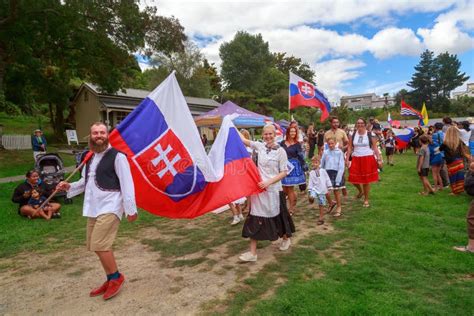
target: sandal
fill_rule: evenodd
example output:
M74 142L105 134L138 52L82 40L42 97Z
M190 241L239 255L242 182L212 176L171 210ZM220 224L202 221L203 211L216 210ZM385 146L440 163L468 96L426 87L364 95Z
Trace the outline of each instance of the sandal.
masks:
M317 225L323 225L325 223L324 220L318 220L317 223Z
M419 195L426 196L429 194L423 191L422 192L418 192Z
M334 210L337 205L337 203L333 203L329 208L327 212L327 214L329 214Z
M335 217L341 217L342 215L342 213L341 212L337 212L332 216Z
M360 194L357 194L355 198L358 199L362 198L364 194L362 193L358 193Z
M364 202L362 206L366 208L370 207L370 204L368 202Z
M453 248L453 249L461 252L474 253L474 249L467 248L469 247L467 246L456 246L454 247Z

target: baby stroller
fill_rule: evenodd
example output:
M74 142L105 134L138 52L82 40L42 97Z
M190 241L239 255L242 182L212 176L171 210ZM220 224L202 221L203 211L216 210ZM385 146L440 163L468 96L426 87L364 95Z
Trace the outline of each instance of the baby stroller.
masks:
M49 153L45 154L38 155L35 165L35 169L40 170L40 178L45 184L48 191L52 192L60 181L64 180L65 171L64 167L63 162L59 155L54 153ZM66 192L58 192L55 196L64 198L64 204L72 204L72 199L66 197Z
M73 154L75 155L76 165L76 169L82 163L86 156L89 151L86 147L85 149L76 151L73 151ZM81 177L82 177L82 167L78 170Z

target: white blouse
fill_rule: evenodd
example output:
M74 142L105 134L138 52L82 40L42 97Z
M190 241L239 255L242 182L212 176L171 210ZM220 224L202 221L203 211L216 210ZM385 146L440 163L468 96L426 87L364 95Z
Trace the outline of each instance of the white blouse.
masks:
M278 146L278 149L268 149L265 144L258 142L250 141L250 147L256 151L258 155L258 169L263 181L268 180L278 175L280 172L288 170L287 163L288 160L286 152L283 148ZM281 191L282 189L281 180L267 187L267 191Z
M355 136L353 140L353 151L352 155L355 157L369 156L374 155L374 153L372 149L372 144L369 143L369 139L367 135L367 131L363 134L359 134L356 130L355 135Z

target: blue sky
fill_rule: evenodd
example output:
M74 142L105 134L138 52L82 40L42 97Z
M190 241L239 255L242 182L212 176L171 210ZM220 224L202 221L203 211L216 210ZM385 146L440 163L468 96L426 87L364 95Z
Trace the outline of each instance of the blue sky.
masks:
M231 40L237 31L243 30L253 34L261 34L273 52L282 52L302 58L316 71L315 83L329 96L331 101L338 103L340 96L372 92L379 94L386 92L394 93L403 88L410 79L422 51L428 49L437 53L447 51L458 56L462 63L462 70L472 77L469 81L474 83L474 0L391 0L339 0L327 1L319 0L294 2L282 0L201 1L197 0L176 1L172 0L153 1L161 14L178 18L186 33L201 49L204 56L219 67L221 62L218 55L220 44Z

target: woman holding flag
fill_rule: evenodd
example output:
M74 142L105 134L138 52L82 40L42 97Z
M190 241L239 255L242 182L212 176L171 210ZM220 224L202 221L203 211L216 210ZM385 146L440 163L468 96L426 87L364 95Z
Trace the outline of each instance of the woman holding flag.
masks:
M263 129L263 143L251 141L247 139L241 134L240 136L244 144L256 151L258 156L257 161L258 169L262 179L258 186L264 191L250 197L250 212L245 221L242 233L242 237L250 238L250 251L243 254L238 258L245 262L253 262L257 261L257 240L265 240L276 241L279 237L283 237L279 250L287 250L291 243L289 238L295 230L293 222L287 211L284 193L283 195L281 181L287 174L288 169L287 164L288 160L285 150L275 142L275 137L276 131L274 125L266 125Z

